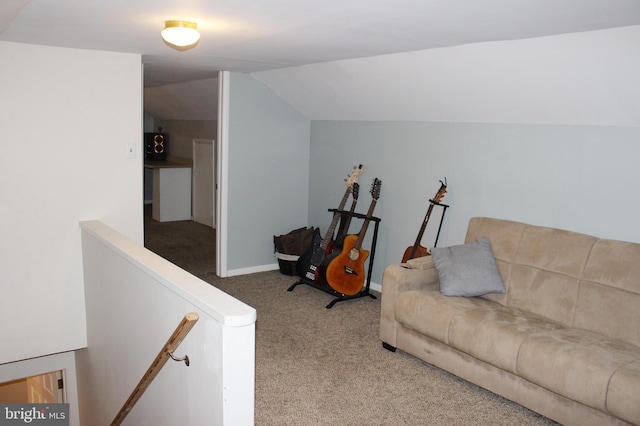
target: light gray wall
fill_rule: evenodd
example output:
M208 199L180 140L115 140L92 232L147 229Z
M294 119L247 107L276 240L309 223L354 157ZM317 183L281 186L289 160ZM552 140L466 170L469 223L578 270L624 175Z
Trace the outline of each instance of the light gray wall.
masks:
M228 167L228 223L227 267L229 271L260 267L276 263L274 256L273 236L286 233L293 229L306 225L308 220L309 158L310 121L254 78L245 74L231 73L230 85Z
M354 164L363 163L366 170L360 180L363 191L358 212L366 211L371 199L366 192L373 177L382 178L382 195L374 213L382 219L372 283L380 283L384 266L399 261L405 248L413 243L428 206L428 199L435 195L440 179L447 178L450 189L443 202L450 204L439 245L461 243L469 216L487 215L564 228L599 236L640 242L640 232L634 216L640 206L637 194L640 123L640 85L636 84L640 68L640 26L517 40L484 43L322 63L252 74L312 120L310 175L309 225L326 229L331 217L326 209L336 207L343 193L342 182ZM423 244L433 245L436 223L431 219Z
M566 126L454 123L313 121L311 141L309 224L325 230L331 219L326 208L336 207L344 191L342 181L353 164L362 163L366 171L359 180L362 186L358 212L365 213L371 201L370 195L365 192L374 176L382 180L382 191L374 214L381 218L372 282L380 284L384 267L390 263L399 262L406 247L413 244L429 204L439 187L439 180L446 177L450 187L442 202L449 205L438 246L463 243L468 219L473 216L489 216L572 230L606 238L640 242L640 229L637 225L637 213L640 209L640 199L637 195L640 170L637 164L640 157L640 127ZM438 217L433 217L429 223L422 245L433 246ZM363 248L369 249L370 241L366 239ZM371 237L372 227L366 234Z

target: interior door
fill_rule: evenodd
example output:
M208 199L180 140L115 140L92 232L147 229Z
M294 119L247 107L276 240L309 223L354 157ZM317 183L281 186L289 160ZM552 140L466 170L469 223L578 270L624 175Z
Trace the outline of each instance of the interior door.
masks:
M33 403L53 403L64 402L60 398L58 386L58 381L61 377L61 371L30 377L26 379L27 383L27 388L28 402Z
M61 370L48 373L19 379L4 383L0 383L0 402L20 404L25 403L60 403L65 402L66 396L64 392L63 380L63 373Z
M193 139L193 184L192 209L194 221L214 228L215 218L215 204L214 199L215 177L214 166L216 163L214 160L214 140L197 139Z

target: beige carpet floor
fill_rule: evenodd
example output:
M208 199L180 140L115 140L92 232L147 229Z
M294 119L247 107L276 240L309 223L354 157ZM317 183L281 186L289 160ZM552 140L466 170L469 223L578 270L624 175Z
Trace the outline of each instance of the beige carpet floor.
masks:
M221 279L215 275L215 250L210 247L215 239L215 230L192 222L163 224L147 222L145 243L147 247L197 276L257 309L256 338L256 353L255 424L261 425L553 425L552 421L505 399L401 352L393 353L382 348L378 335L379 325L380 299L362 298L337 303L332 309L324 308L334 297L309 286L301 285L290 292L286 290L297 279L274 271Z

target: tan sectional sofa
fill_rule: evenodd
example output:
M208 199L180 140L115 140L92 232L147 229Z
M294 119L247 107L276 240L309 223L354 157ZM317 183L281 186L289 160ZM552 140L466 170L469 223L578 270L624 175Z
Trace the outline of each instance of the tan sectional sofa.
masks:
M469 223L465 243L488 237L506 292L485 294L479 297L454 297L441 295L438 273L430 256L409 261L407 265L393 264L387 267L383 276L380 336L384 346L391 350L399 349L566 425L640 424L640 244L600 239L568 231L491 218L472 218Z

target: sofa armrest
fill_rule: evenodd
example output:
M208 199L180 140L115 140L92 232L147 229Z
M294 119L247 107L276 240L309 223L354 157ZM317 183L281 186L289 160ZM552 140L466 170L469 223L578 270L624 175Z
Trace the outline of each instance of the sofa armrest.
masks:
M396 329L395 310L396 300L399 294L406 291L425 289L426 290L439 290L439 281L437 272L433 264L431 256L427 256L421 258L413 259L404 264L391 264L384 271L382 283L381 308L380 331L380 338L387 346L396 347Z

